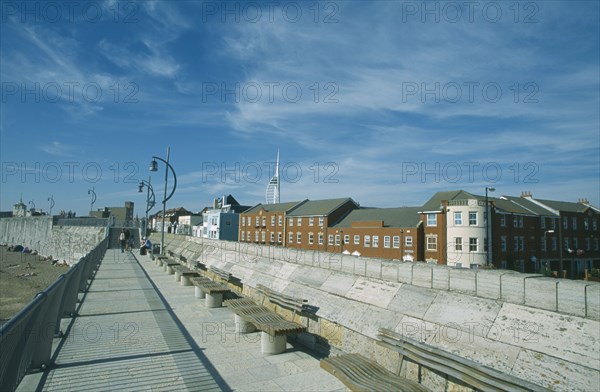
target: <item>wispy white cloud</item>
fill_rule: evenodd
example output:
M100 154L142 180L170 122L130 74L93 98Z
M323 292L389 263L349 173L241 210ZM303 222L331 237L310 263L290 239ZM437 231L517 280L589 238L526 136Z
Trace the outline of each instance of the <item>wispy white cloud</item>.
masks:
M76 146L68 145L57 141L53 141L47 144L39 146L39 149L51 155L59 157L66 157L73 156L73 154L76 150Z

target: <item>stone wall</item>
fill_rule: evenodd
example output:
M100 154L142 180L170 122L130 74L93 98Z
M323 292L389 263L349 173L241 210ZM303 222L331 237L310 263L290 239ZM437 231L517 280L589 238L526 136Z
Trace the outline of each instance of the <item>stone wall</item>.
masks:
M52 255L54 259L65 260L70 263L76 262L94 248L107 234L107 227L75 226L53 226L53 217L21 217L17 218L0 218L0 244L21 245L37 251L40 255L47 256Z
M377 345L377 329L384 327L426 343L553 390L600 390L600 283L562 280L510 271L468 270L418 263L406 263L272 247L180 236L165 235L166 249L185 256L191 265L199 262L227 270L242 281L242 285L231 287L244 295L259 298L255 288L259 283L288 295L304 298L317 309L315 317L296 317L297 321L307 325L310 333L305 339L308 344L329 345L332 351L358 352L407 377L418 380L431 390L446 390L464 387L460 383L405 360L400 367L399 354Z

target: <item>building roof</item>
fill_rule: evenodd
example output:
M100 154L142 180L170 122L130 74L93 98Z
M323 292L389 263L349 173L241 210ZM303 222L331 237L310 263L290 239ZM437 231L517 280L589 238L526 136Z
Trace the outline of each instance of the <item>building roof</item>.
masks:
M550 200L539 199L535 198L534 200L555 210L563 212L573 212L582 213L586 211L590 208L594 208L593 206L581 203L575 202L558 201ZM522 198L526 200L528 199Z
M354 204L355 208L359 207L357 203L350 198L336 198L338 199L308 200L297 208L288 214L290 216L327 216L343 205L349 201Z
M556 216L552 211L526 198L513 196L502 196L502 199L494 199L494 203L496 206L496 208L515 213L528 215L549 216ZM496 200L501 200L503 203L496 203ZM525 210L523 212L519 210ZM509 205L512 204L512 207Z
M284 203L268 204L264 204L260 203L256 205L243 212L245 213L255 213L262 209L268 212L287 212L300 205L308 201L307 199L302 201L288 202Z
M404 228L417 227L421 222L419 214L423 207L400 207L398 208L362 208L353 210L337 224L333 226L341 228L350 227L353 222L364 222L383 221L385 227L395 227Z
M444 200L448 201L452 200L469 199L478 199L479 197L465 191L461 190L455 190L451 191L443 191L435 193L421 208L421 211L437 211L441 210L442 202Z

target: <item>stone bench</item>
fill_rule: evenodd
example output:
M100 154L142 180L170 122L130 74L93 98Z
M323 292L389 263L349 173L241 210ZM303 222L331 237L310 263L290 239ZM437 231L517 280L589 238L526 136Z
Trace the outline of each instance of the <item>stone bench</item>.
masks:
M164 262L168 260L168 258L169 257L160 255L155 258L155 264L160 267L162 267Z
M382 328L378 330L379 345L400 353L402 361L405 357L422 366L452 377L478 390L489 391L549 391L543 387L488 367L476 362L401 335L389 329Z
M195 296L200 299L205 298L205 306L208 308L214 308L221 307L223 303L223 294L231 291L230 290L229 287L220 283L217 283L205 277L196 277L191 279L192 284L195 286Z
M346 354L338 356L325 358L320 361L320 367L335 376L352 391L390 391L423 392L429 390L416 382L394 374L375 362L370 360L359 354Z
M167 272L167 274L172 275L175 273L174 267L180 266L181 265L177 262L171 261L166 261L164 259L162 264L165 272Z
M192 284L190 279L199 276L199 273L188 268L182 265L177 265L172 267L174 271L175 279L176 282L181 282L181 286L189 286Z
M287 335L306 332L307 327L293 321L289 321L279 314L264 306L260 305L249 299L245 298L224 301L225 303L235 314L236 333L254 332L257 329L261 331L261 352L264 354L278 354L284 352L286 348L287 339ZM265 287L261 285L257 285L258 291L262 294L272 303L291 309L295 314L303 311L306 304L305 300L287 296Z

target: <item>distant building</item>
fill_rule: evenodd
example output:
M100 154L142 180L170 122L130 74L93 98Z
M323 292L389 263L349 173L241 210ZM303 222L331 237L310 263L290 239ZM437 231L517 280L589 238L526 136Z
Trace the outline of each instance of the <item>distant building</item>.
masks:
M212 208L207 208L203 213L203 229L201 235L202 237L216 239L232 241L237 241L240 217L240 213L248 210L251 206L243 206L231 195L225 195L220 198L214 199Z
M189 216L193 214L192 212L182 207L176 207L178 208L169 209L165 211L165 224L163 225L162 211L160 211L150 217L151 225L152 229L158 232L162 230L168 233L176 233L177 227L179 224L179 216Z
M90 216L98 218L107 218L112 217L115 226L130 226L133 222L134 202L126 201L123 207L106 207L90 212Z
M276 204L280 203L280 188L279 165L279 152L278 150L275 168L273 177L270 180L267 186L266 191L266 204Z

